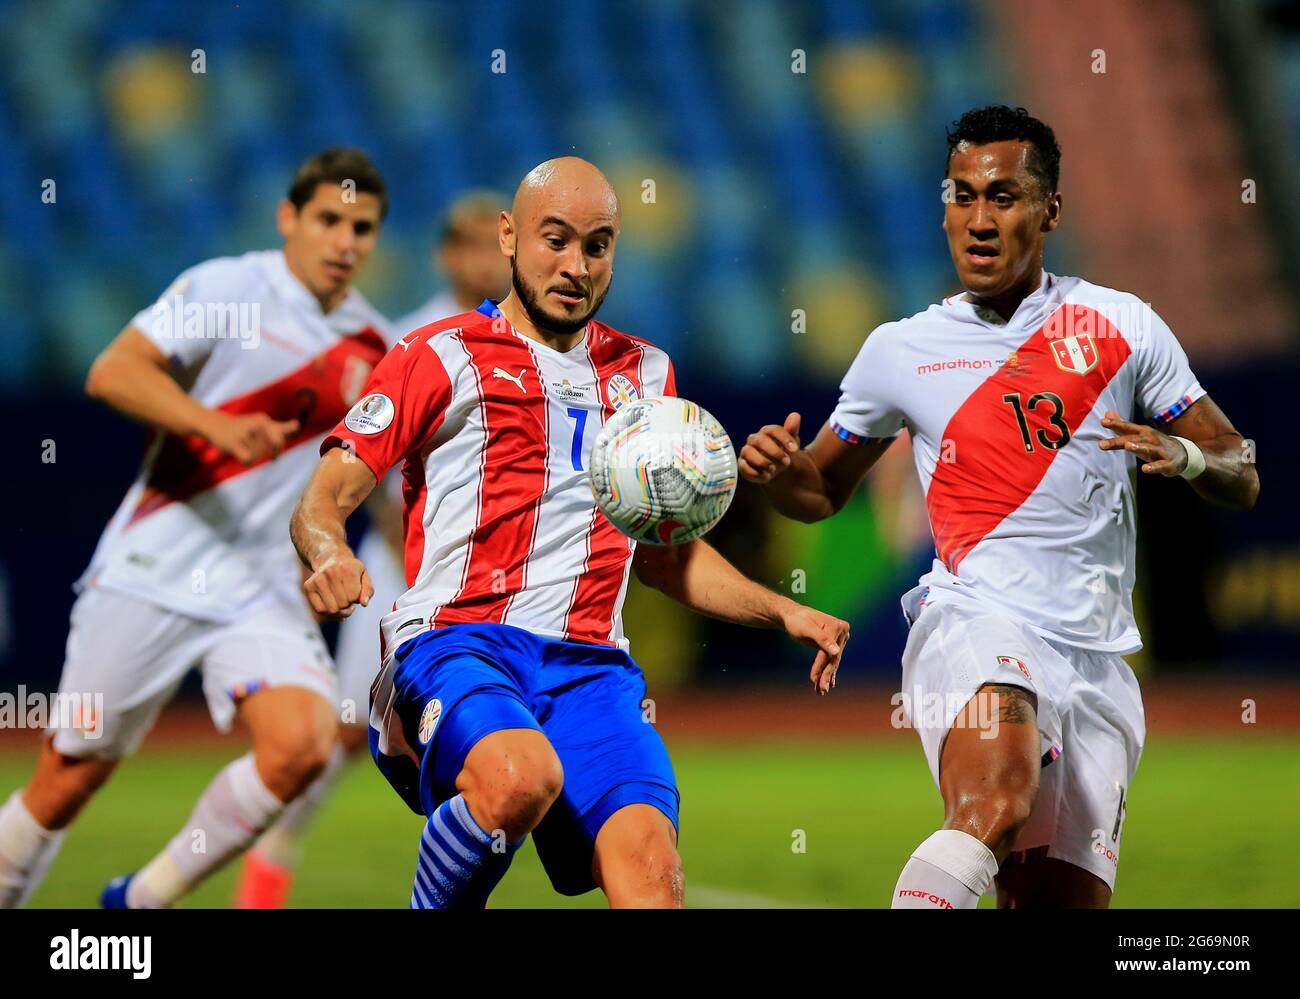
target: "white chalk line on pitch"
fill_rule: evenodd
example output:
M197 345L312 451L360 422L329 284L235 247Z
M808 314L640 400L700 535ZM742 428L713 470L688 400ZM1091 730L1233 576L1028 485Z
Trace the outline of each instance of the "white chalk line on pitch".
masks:
M688 879L686 890L687 908L730 909L789 909L810 908L810 906L781 900L762 895L701 884Z

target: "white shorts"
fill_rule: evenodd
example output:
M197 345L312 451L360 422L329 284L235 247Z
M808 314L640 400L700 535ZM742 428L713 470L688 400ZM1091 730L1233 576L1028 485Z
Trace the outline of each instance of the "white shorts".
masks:
M380 622L407 588L403 568L398 557L378 530L370 529L359 546L357 556L365 566L375 589L374 595L367 606L358 608L341 623L335 657L340 692L340 719L342 723L366 726L368 717L370 688L381 663Z
M88 587L74 602L59 693L87 695L103 707L77 727L61 727L54 732L54 747L69 756L117 759L134 753L191 668L199 667L211 716L219 731L229 731L239 700L258 690L274 686L299 686L318 692L332 704L337 701L337 685L324 641L305 604L268 600L230 624L197 619L103 587Z
M1013 850L1064 860L1094 874L1114 888L1126 799L1142 753L1146 730L1139 687L1132 670L1118 654L1091 651L1046 640L1029 628L966 596L918 587L904 597L904 607L913 621L903 658L903 704L910 724L912 713L936 786L943 740L970 698L983 684L1000 683L1027 689L1036 693L1043 766L1037 803Z

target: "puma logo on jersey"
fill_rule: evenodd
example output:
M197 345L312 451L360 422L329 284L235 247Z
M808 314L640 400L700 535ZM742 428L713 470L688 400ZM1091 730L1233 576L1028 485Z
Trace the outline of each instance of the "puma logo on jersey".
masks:
M408 342L408 341L405 337L397 342L397 344L403 347L404 352L406 352L413 341Z
M511 381L517 385L521 392L526 393L526 389L522 381L524 375L527 369L521 369L517 376L511 374L500 367L495 367L493 373L493 378L503 378Z

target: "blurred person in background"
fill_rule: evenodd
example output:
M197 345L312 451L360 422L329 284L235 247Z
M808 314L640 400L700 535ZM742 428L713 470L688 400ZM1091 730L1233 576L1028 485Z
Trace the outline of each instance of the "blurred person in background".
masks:
M223 733L237 716L251 735L252 750L224 768L204 790L182 830L136 874L111 881L100 902L111 908L168 907L252 843L337 755L337 683L319 628L299 588L302 579L284 526L316 459L318 442L353 404L389 342L386 322L351 285L375 248L388 205L386 181L364 152L343 148L323 151L301 164L276 215L283 248L203 262L183 272L153 306L140 312L96 360L85 383L88 394L153 429L142 470L99 541L72 611L60 692L102 691L102 708L44 740L32 781L0 807L0 906L19 906L42 881L71 822L125 756L135 751L192 667L200 670L212 720Z
M497 228L500 215L509 209L511 199L503 193L487 189L473 189L462 194L452 201L441 217L433 262L435 272L439 271L447 278L446 286L418 308L395 323L395 330L403 335L437 320L472 310L486 299L499 301L510 288L509 260L501 253Z
M366 606L358 606L340 626L335 658L341 698L339 736L344 755L333 755L329 767L307 792L298 797L247 853L234 901L238 908L281 908L286 904L296 868L302 857L302 839L311 821L341 773L345 760L367 745L366 736L370 686L381 660L380 621L408 586L403 557L402 478L393 471L366 501L370 524L358 547L358 558L365 564L376 593ZM508 196L491 190L471 190L457 197L443 214L433 263L447 278L447 286L416 310L394 324L395 331L404 335L438 320L474 310L486 300L499 301L510 288L509 260L500 249L497 227L501 214L509 208Z
M1138 680L1122 657L1142 647L1131 607L1135 565L1134 457L1143 474L1184 478L1203 499L1235 510L1253 507L1259 482L1240 435L1201 387L1170 328L1137 296L1044 271L1044 242L1061 220L1060 151L1052 129L1023 110L997 106L971 110L949 131L943 230L963 293L871 332L842 383L839 403L808 449L799 450L799 413L751 435L739 458L742 475L762 485L778 512L807 523L835 515L905 426L925 495L937 557L931 570L901 601L911 630L902 660L906 718L916 729L945 805L945 824L915 850L895 885L893 908L973 908L995 878L1000 907L1107 907L1114 887L1127 796L1146 738ZM944 724L930 723L931 704L941 705ZM1130 422L1139 413L1158 427Z

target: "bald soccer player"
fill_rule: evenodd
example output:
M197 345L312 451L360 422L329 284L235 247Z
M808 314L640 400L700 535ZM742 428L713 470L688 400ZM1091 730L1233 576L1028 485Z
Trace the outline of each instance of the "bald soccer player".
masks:
M702 539L676 547L638 547L599 514L587 483L586 462L599 427L627 399L674 394L673 367L664 351L594 320L610 285L621 218L617 198L602 172L581 159L563 158L542 163L525 177L498 226L500 248L510 262L513 289L506 298L408 333L377 367L362 399L323 443L321 461L291 521L292 538L311 574L303 586L317 612L336 616L370 600L373 590L365 567L348 548L343 523L393 464L404 461L407 590L382 621L385 656L373 693L369 735L375 762L409 807L428 818L419 845L411 907L481 908L529 832L556 891L572 896L600 886L612 907L680 907L685 883L676 847L679 794L664 743L643 715L644 677L628 653L620 613L630 568L640 579L700 613L755 627L778 628L817 651L810 678L821 693L831 688L849 625L766 589L743 576Z

